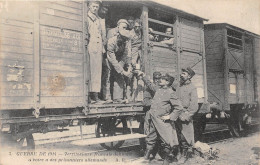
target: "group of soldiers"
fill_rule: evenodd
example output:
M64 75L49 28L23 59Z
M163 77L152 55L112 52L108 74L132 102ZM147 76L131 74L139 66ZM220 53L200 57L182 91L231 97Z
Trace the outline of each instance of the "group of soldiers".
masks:
M178 98L176 93L173 87L174 77L167 73L162 75L160 72L153 72L153 81L152 83L142 71L138 71L138 75L141 76L147 87L147 89L144 94L144 110L146 113L144 125L144 131L147 136L145 140L146 142L146 149L144 157L147 160L153 159L158 152L160 156L164 159L164 165L166 165L173 161L177 161L180 163L184 163L187 159L188 151L194 143L194 130L192 117L196 112L198 108L198 99L196 87L192 84L191 79L196 73L189 67L182 70L180 77L179 87L180 97ZM150 154L152 156L150 159Z
M128 19L120 19L117 23L116 27L108 30L106 29L105 18L107 12L107 8L101 7L102 3L101 1L90 1L88 7L87 19L86 24L87 31L86 43L89 56L89 94L91 103L112 103L110 102L119 103L125 103L130 101L134 101L138 82L138 78L134 71L136 70L140 70L142 41L142 24L140 19L135 19L131 17ZM173 44L173 38L164 37L161 42L167 44ZM166 28L166 34L172 34L172 28ZM150 40L156 41L156 37L151 34Z
M100 10L102 1L90 1L86 24L87 30L87 45L89 57L89 67L90 72L89 79L89 90L91 103L107 103L112 102L123 103L126 99L130 99L133 92L131 84L141 79L146 84L147 88L144 94L144 109L146 113L144 127L146 136L146 149L144 157L146 160L150 159L150 155L156 156L157 151L164 160L164 164L168 164L172 161L177 160L177 154L181 155L178 161L183 161L187 152L188 147L193 145L194 141L194 131L192 118L198 107L198 100L197 91L190 79L196 74L191 68L183 68L180 78L179 87L180 99L173 88L174 77L169 74L163 74L159 72L153 73L153 83L140 69L140 62L142 35L141 23L140 19L131 20L123 19L118 20L116 27L107 31L105 25L105 17L107 10L104 9ZM161 42L169 45L173 44L174 38L165 37ZM172 35L172 28L166 28L166 34ZM149 40L155 40L154 36L149 33ZM98 99L102 88L103 100Z
M105 19L99 16L99 10L102 1L91 1L89 4L89 8L87 20L87 45L89 57L89 68L90 72L89 79L89 87L90 97L91 103L108 103L112 102L121 103L125 102L131 98L132 91L131 86L136 79L133 75L133 70L140 68L141 37L141 23L140 19L131 20L121 19L117 22L117 26L107 31L106 35ZM102 87L103 100L99 99L101 88ZM107 11L104 9L102 15L105 15Z

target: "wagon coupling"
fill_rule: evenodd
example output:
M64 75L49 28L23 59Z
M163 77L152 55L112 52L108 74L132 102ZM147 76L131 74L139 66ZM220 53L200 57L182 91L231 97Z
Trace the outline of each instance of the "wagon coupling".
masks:
M35 110L31 113L37 118L39 118L40 114L40 109L44 109L46 107L42 107L36 106L36 108L32 108Z

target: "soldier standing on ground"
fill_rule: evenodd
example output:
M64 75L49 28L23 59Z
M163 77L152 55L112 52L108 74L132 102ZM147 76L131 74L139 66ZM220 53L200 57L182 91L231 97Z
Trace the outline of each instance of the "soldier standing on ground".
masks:
M103 53L105 53L105 49L104 46L106 42L104 41L106 34L105 27L101 27L105 25L102 20L98 15L98 13L100 6L102 2L100 1L90 1L89 4L89 10L87 16L87 38L86 38L88 43L87 47L89 58L89 64L90 70L89 74L90 74L89 88L91 103L95 103L100 102L98 95L100 93L101 89L101 83L102 65Z
M150 126L151 119L149 109L150 111L151 105L151 103L154 96L156 90L159 89L159 84L161 77L161 73L159 72L154 72L153 75L153 82L150 83L152 84L147 84L147 86L144 92L143 103L143 109L146 114L144 119L144 123L140 123L142 128L144 128L144 134L147 135L149 134L150 130L149 126ZM153 157L154 158L158 150L158 145L156 145L152 153L151 153ZM145 144L145 140L140 142L143 148L146 148Z
M193 120L192 118L198 109L198 98L197 91L196 87L192 84L191 79L195 74L195 72L189 67L185 69L182 69L182 72L180 76L180 98L182 105L184 108L177 121L176 124L178 132L178 136L180 144L181 156L179 162L183 163L185 162L187 153L188 147L191 147L194 143L194 133Z
M179 116L180 112L183 108L182 109L181 103L176 94L172 89L171 86L174 80L174 78L168 74L163 75L159 84L160 88L155 91L154 97L151 103L150 116L151 118L150 129L149 133L146 138L147 148L144 157L147 160L149 160L149 157L153 150L158 140L159 140L163 143L160 144L164 153L164 160L163 165L167 165L170 163L172 156L172 152L176 152L178 148L178 144L177 133L173 121L176 121ZM139 72L139 75L143 75L143 79L146 85L152 84L146 77L143 72Z

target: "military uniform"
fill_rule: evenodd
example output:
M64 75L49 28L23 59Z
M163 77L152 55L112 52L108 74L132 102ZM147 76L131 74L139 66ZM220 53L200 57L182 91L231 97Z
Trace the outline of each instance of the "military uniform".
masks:
M152 99L150 112L151 124L149 128L148 134L146 138L147 148L147 150L152 150L155 146L158 139L159 138L162 142L162 147L167 157L171 152L172 148L178 145L178 142L176 130L173 121L175 121L178 117L182 108L180 101L173 90L172 89L168 87L164 88L160 88L158 89L153 86L151 89L155 92L154 98ZM160 118L167 115L170 115L170 121L164 121ZM152 84L145 76L143 79L144 81L148 86Z
M193 145L194 143L194 130L192 118L198 109L198 101L197 90L195 86L193 85L191 81L187 82L189 83L185 83L180 86L180 99L184 108L183 112L183 115L186 115L190 117L192 119L189 121L182 121L178 120L177 123L178 127L179 127L182 134L185 138L188 143L189 144Z
M106 34L105 27L101 26L105 26L101 18L94 14L90 12L88 12L87 23L87 30L89 35L88 42L88 51L89 57L90 63L89 61L90 69L90 75L89 88L89 92L95 92L99 93L101 89L101 84L102 64L103 53L105 53L104 44L104 39Z
M108 60L112 66L111 71L112 78L111 78L113 85L113 99L116 100L123 99L124 97L123 93L125 88L125 82L123 74L124 68L126 65L130 65L131 63L131 54L128 52L130 48L129 41L119 42L119 36L114 36L108 40L107 49L107 56Z

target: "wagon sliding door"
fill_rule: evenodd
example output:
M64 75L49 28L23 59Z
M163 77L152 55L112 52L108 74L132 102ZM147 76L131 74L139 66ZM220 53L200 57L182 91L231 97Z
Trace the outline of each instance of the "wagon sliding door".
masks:
M204 38L203 23L202 21L198 21L190 20L184 18L180 18L180 36L181 40L180 45L181 52L180 59L180 68L183 68L190 67L194 70L196 74L193 78L192 80L193 84L197 87L197 91L199 100L198 99L199 103L201 103L205 101L207 101L207 96L206 91L207 93L206 84L205 65L203 57L204 57Z
M44 108L70 108L84 105L84 75L84 70L83 63L84 59L83 46L83 6L81 1L54 1L46 2L40 2L39 26L40 32L40 103L46 107Z

